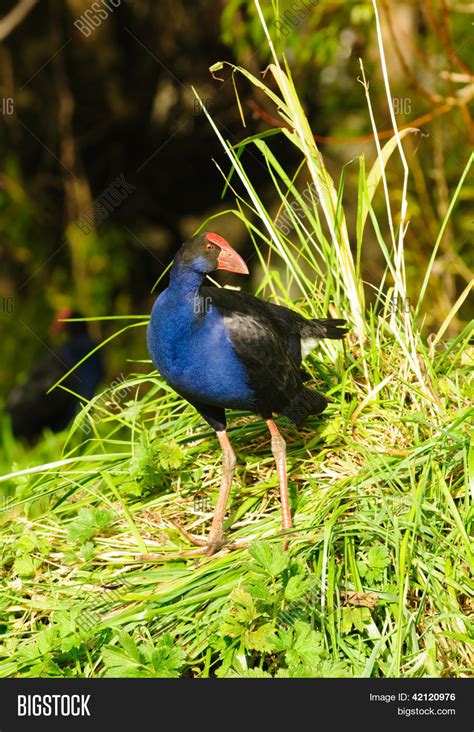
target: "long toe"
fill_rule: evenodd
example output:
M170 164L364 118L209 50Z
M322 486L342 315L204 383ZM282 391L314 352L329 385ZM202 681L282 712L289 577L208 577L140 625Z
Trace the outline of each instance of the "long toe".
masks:
M204 538L199 536L194 535L178 522L174 520L170 521L190 543L196 546L206 547L208 545L208 541Z
M211 556L217 552L226 545L227 542L225 538L223 533L220 532L213 535L210 534L207 540L206 549L206 555Z

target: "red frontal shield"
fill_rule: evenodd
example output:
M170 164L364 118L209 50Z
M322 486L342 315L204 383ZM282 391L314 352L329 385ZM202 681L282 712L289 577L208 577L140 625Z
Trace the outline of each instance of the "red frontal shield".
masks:
M206 240L218 246L221 250L218 257L218 270L223 270L243 274L249 274L249 270L245 262L226 240L218 234L214 233L207 233L205 236Z

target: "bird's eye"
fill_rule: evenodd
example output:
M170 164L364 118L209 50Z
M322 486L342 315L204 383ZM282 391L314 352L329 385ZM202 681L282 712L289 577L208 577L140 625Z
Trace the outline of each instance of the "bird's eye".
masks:
M207 251L211 251L215 249L215 245L211 244L212 243L207 243L205 246L205 250Z

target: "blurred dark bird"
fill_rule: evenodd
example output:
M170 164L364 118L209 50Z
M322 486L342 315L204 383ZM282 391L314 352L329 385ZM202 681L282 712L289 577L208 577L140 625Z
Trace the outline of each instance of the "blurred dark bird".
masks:
M67 389L89 400L95 393L104 373L101 359L98 352L89 358L61 383L66 389L59 387L48 394L48 390L95 347L96 343L91 339L86 322L59 322L65 319L83 317L78 311L64 310L58 313L52 327L53 334L64 339L60 346L49 348L32 369L24 383L14 388L7 398L5 410L10 416L13 434L32 442L39 437L45 428L58 432L66 427L79 410L80 403L77 397L65 390Z
M175 391L191 403L216 432L223 452L223 465L221 487L209 535L206 541L180 528L190 541L204 547L201 553L212 554L225 544L223 524L236 458L226 432L226 408L249 410L265 419L270 430L272 450L278 468L283 530L290 530L292 523L288 494L285 442L272 418L273 414L284 414L298 426L311 414L320 414L328 404L323 395L306 387L303 382L310 377L299 369L301 361L317 344L320 338L341 339L347 332L343 320L308 320L287 308L267 303L246 293L202 285L206 274L218 269L248 275L248 269L244 261L219 234L205 233L186 241L177 253L170 272L170 283L155 302L147 332L148 350L156 368Z

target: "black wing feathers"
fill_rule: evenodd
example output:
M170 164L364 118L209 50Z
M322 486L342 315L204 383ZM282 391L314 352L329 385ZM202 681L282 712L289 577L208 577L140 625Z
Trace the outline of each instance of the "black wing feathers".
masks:
M309 414L322 412L327 403L323 396L306 388L303 384L306 375L299 368L301 361L301 338L341 338L348 331L339 327L345 322L341 320L308 320L287 308L265 302L245 293L215 287L201 287L200 293L203 298L210 297L223 317L237 357L244 363L249 378L249 382L256 395L256 411L266 418L270 418L273 412L284 413L298 424Z
M224 319L236 355L245 365L250 385L255 394L256 401L255 410L263 416L270 419L272 412L280 412L285 406L302 388L302 383L296 351L298 336L289 332L289 319L286 319L286 332L283 325L286 316L279 313L275 316L264 302L246 294L221 288L204 288L199 291L204 298L210 296ZM288 344L293 339L292 347Z

